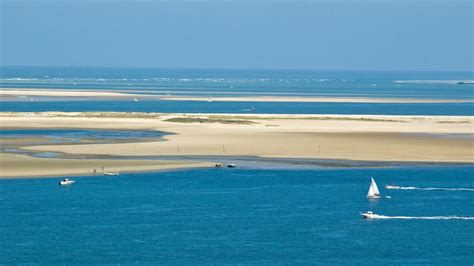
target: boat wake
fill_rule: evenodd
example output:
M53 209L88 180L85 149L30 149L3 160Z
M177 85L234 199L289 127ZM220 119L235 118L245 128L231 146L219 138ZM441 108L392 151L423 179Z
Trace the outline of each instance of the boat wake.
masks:
M370 218L375 219L404 219L423 220L474 220L474 217L468 216L392 216L378 215L374 215Z
M474 188L445 188L427 187L425 188L421 187L398 187L396 188L389 188L391 189L408 190L433 190L450 191L469 191L474 192Z

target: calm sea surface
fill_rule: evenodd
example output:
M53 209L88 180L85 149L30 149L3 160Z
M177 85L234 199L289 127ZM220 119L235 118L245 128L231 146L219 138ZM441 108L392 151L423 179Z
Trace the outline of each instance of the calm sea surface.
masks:
M413 167L366 169L277 170L210 169L155 173L127 174L116 177L78 177L75 184L69 187L57 186L58 179L0 180L0 262L5 263L141 263L251 263L308 263L385 264L389 263L454 264L471 265L474 261L474 181L472 166L447 166ZM384 196L392 197L370 202L365 198L371 176L375 177ZM439 188L463 188L469 190L386 190L381 186L390 183L408 187ZM387 220L363 220L359 213L370 210L388 216ZM392 216L403 216L409 218L397 219Z
M197 95L205 97L224 96L259 96L263 95L286 96L357 97L408 98L427 99L474 99L474 85L456 84L461 81L474 81L473 72L374 72L328 71L238 70L194 70L190 69L176 70L171 69L73 68L3 67L0 76L0 86L12 88L53 88L91 90L109 90L136 93L179 95ZM425 104L378 104L356 103L319 103L221 102L165 101L155 100L135 102L130 99L123 101L102 101L57 99L38 97L27 97L0 102L0 111L75 111L172 112L231 113L289 113L312 114L375 114L426 115L474 115L474 103Z

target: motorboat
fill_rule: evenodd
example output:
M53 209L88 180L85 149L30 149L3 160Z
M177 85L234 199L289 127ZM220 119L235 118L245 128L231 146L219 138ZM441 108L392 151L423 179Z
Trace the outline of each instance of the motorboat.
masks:
M384 187L387 189L400 189L400 186L392 185L385 185Z
M103 174L107 176L119 176L119 172L104 172Z
M59 180L59 185L61 186L70 185L74 183L75 183L75 181L68 179L64 179L60 181Z
M231 163L226 165L228 166L226 167L230 168L234 168L237 166L235 164Z
M375 219L380 217L380 216L376 214L371 211L367 211L369 212L361 213L361 214L363 218L368 219Z
M381 196L376 183L373 177L371 178L371 182L368 193L367 194L367 198L370 199L380 199L381 197Z
M222 164L220 163L216 163L215 166L217 168L221 168L222 166Z

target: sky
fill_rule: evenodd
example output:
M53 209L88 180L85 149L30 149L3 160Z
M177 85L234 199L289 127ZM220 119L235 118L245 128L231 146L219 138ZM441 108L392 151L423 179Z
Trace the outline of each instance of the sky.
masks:
M473 71L473 5L471 0L364 0L312 0L262 0L226 1L210 0L141 1L45 0L0 0L1 24L0 65L64 66L196 68L279 69L344 70L467 71Z

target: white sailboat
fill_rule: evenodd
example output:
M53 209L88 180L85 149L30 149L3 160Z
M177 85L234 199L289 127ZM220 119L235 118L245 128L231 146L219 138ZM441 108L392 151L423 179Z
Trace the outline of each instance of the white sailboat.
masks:
M381 196L376 183L373 177L371 178L371 182L367 196L367 198L372 199L380 199L381 197Z

